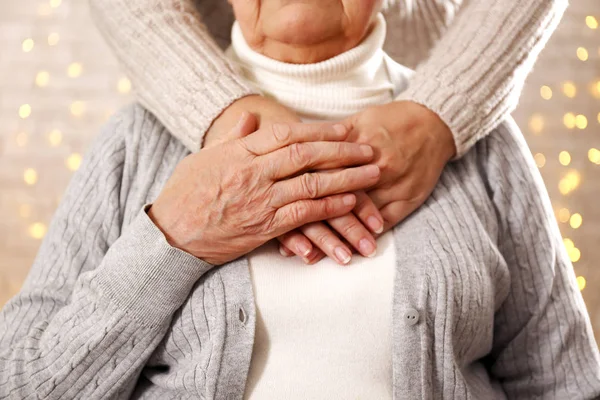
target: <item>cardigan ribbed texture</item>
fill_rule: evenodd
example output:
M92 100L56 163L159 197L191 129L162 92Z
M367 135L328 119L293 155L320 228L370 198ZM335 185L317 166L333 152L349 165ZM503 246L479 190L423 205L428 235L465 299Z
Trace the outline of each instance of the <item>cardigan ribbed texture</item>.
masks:
M242 399L254 341L256 313L246 257L215 268L171 246L145 213L144 205L155 200L178 162L190 152L149 112L137 105L128 107L111 119L93 145L70 183L21 291L0 312L0 399ZM542 180L518 128L509 120L473 147L461 160L448 164L428 201L393 230L397 258L392 314L393 399L592 399L600 397L600 359L588 316Z
M495 128L516 106L525 80L541 50L556 27L567 5L568 0L390 0L385 13L389 30L385 51L399 63L413 69L418 66L409 88L401 97L424 105L437 113L453 132L458 158L467 151L475 142ZM230 29L234 18L227 0L90 0L93 18L132 81L139 100L149 110L193 152L201 147L204 134L214 119L232 102L255 91L236 72L221 51L229 45Z

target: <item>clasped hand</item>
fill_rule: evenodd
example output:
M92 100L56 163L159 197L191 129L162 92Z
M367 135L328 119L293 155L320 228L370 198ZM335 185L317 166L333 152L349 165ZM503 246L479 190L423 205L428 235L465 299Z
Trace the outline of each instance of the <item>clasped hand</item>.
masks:
M351 186L337 188L342 191L354 191L355 204L350 211L325 214L320 218L311 215L314 220L279 235L280 250L285 256L297 255L311 265L327 255L342 265L348 263L353 249L365 256L374 255L376 247L375 238L401 221L420 206L430 195L438 180L444 167L456 152L452 133L446 125L435 113L423 106L409 101L402 101L368 108L342 122L351 129L344 140L350 143L370 145L374 152L372 162L379 167L381 174L378 180L357 190ZM289 123L296 127L300 120L293 112L273 101L259 96L248 96L235 102L217 119L205 137L204 146L209 149L233 139L251 134L257 128L247 123L230 129L244 111L249 111L259 116L261 129L266 129L276 121ZM331 170L323 173L334 174L339 172ZM315 169L324 166L314 164ZM327 167L334 168L331 162Z
M374 155L370 145L347 142L348 128L341 124L272 124L246 136L242 132L256 131L256 118L250 114L245 114L234 131L238 138L206 148L182 160L147 213L172 246L179 248L214 265L219 265L242 256L271 239L309 223L349 213L356 206L356 197L349 192L370 187L379 180L380 172L377 166L369 163Z

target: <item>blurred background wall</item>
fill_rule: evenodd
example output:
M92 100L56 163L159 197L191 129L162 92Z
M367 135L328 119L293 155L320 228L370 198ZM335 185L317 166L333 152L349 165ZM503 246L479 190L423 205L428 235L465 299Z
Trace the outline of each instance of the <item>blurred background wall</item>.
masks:
M1 0L0 5L0 307L18 291L34 258L52 215L72 174L79 166L82 155L104 121L122 105L132 100L130 81L119 71L116 61L93 26L86 1L60 0ZM600 339L600 26L600 0L573 0L559 28L544 51L527 83L519 106L514 115L525 135L549 191L558 221L595 329L597 340Z

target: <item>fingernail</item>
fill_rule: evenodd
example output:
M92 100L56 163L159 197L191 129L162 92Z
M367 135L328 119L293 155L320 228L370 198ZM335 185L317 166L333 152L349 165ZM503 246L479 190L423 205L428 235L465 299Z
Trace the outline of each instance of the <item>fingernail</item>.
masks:
M279 246L279 251L282 256L287 257L288 255L286 251L284 250L283 246Z
M345 195L342 200L343 200L343 204L347 206L353 205L355 202L355 196L350 194L346 195Z
M365 167L366 171L365 171L368 176L371 177L375 177L379 176L380 171L378 166L373 164Z
M374 244L372 242L365 238L364 238L359 241L359 248L362 254L368 257L371 257L375 255L376 251Z
M301 256L305 257L310 253L312 249L310 246L303 242L299 242L297 246L297 250L298 250Z
M383 225L381 221L377 218L374 216L370 216L367 220L367 224L371 230L375 233L380 234L383 230Z
M351 259L351 254L345 249L341 247L336 247L334 251L334 253L340 263L345 264L347 264Z
M373 150L371 146L363 144L361 144L360 147L360 149L363 155L369 157L373 155Z
M341 124L335 124L333 127L334 131L340 136L342 136L346 134L347 132L347 130L345 126Z

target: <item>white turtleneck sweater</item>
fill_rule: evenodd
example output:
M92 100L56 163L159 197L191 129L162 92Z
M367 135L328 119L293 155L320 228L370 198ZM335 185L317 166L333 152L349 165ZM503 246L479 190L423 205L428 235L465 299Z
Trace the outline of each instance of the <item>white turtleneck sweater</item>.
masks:
M309 267L298 257L285 258L279 253L275 242L270 242L248 255L257 311L254 347L245 395L245 399L392 399L391 323L394 274L396 259L392 233L388 232L377 240L377 255L369 259L356 255L348 266L341 266L328 257ZM226 53L240 68L242 73L258 91L293 109L305 120L335 120L344 118L370 106L390 102L406 87L411 71L391 60L382 50L386 30L384 18L380 14L371 32L357 47L328 60L314 64L287 64L266 57L252 50L247 44L237 23L232 28L232 44Z

